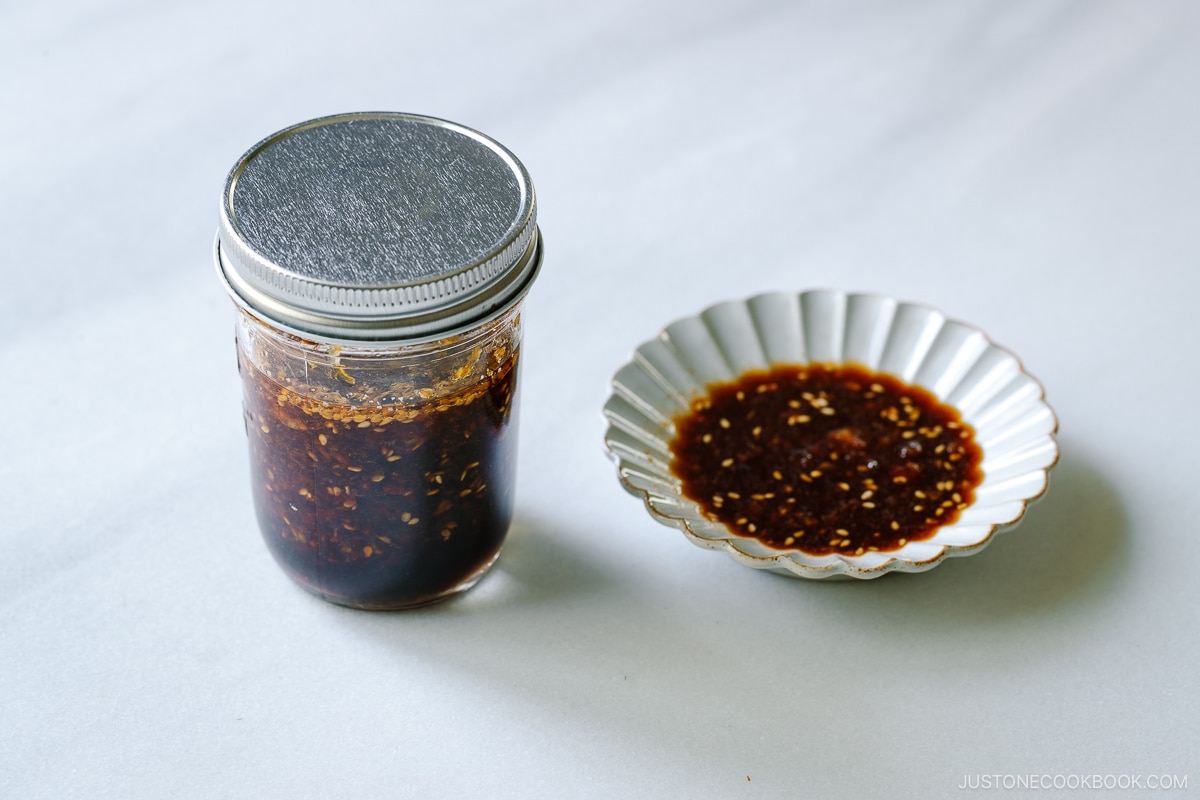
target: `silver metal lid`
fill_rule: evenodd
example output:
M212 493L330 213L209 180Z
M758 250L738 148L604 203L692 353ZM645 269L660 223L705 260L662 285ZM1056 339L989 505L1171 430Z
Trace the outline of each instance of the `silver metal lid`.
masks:
M526 170L513 154L494 140L464 126L432 117L387 112L337 115L301 123L266 138L243 155L228 176L223 194L216 250L217 268L236 302L271 321L297 331L353 340L417 339L451 331L487 317L522 297L542 263L533 186Z

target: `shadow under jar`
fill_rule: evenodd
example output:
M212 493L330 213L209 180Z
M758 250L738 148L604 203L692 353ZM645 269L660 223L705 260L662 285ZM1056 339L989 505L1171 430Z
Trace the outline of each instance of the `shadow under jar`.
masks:
M499 144L467 128L432 118L398 114L356 114L314 120L273 135L245 154L227 179L216 255L219 273L240 309L237 338L256 513L267 547L287 574L307 590L335 603L365 609L398 609L426 605L472 587L497 559L512 517L517 437L517 407L522 301L542 262L532 186L521 164Z

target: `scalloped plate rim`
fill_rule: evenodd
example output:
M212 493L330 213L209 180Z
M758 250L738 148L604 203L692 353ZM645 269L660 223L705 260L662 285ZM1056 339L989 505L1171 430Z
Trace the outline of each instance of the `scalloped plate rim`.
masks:
M780 550L778 555L767 556L748 553L736 546L741 538L721 523L712 521L728 533L728 537L714 538L702 537L692 529L690 519L669 514L654 507L652 500L657 497L667 500L678 501L695 508L697 519L704 515L694 501L682 494L671 497L634 486L625 475L626 460L612 450L610 438L617 425L608 414L608 401L620 393L614 381L616 374L633 362L633 356L620 366L609 381L603 416L607 425L604 438L607 454L616 466L620 484L628 493L641 500L643 506L654 520L665 526L680 530L693 545L706 549L723 551L739 563L749 567L800 578L822 580L841 578L872 579L894 572L914 573L928 571L948 558L973 555L987 548L998 534L1012 529L1023 521L1030 506L1044 497L1049 488L1051 471L1058 463L1061 453L1057 439L1059 424L1058 416L1046 401L1044 385L1027 370L1019 357L1009 349L997 344L979 326L949 317L932 305L902 300L877 292L854 292L832 289L811 289L797 292L785 291L762 292L739 299L724 300L709 305L697 313L681 317L661 327L656 335L638 344L634 349L635 356L646 344L665 339L667 329L683 321L701 317L712 309L734 305L746 306L762 297L785 297L801 305L803 298L810 295L832 296L838 299L843 313L851 298L864 297L892 302L893 313L904 306L917 308L936 316L942 325L952 323L979 333L987 346L1012 359L1018 374L1027 376L1038 388L1038 395L1030 401L1033 407L1045 406L1053 422L1050 430L1042 435L1048 436L1054 445L1053 459L1046 466L1030 470L1028 474L1040 473L1045 476L1041 490L1035 495L1021 499L1021 512L1012 520L978 526L988 528L978 541L967 544L939 544L937 553L927 558L914 559L892 554L882 563L863 568L850 562L857 556L838 556L836 561L821 565L801 564L790 556L815 557L800 550ZM842 359L837 364L856 363Z

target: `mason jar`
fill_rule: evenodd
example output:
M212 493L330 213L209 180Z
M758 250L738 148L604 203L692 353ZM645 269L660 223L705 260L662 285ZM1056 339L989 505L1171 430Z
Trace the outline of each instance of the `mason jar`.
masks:
M287 128L254 145L234 166L225 182L215 256L219 275L238 308L236 335L256 519L268 549L287 575L307 590L334 603L365 609L401 609L433 603L473 586L499 556L513 513L523 300L542 263L533 187L525 167L501 144L469 128L437 118L397 113L359 113L322 118Z

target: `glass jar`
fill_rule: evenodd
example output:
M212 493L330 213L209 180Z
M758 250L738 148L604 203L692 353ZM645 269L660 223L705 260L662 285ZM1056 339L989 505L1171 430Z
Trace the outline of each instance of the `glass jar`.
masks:
M542 251L531 182L522 165L503 146L470 129L433 118L399 114L352 114L309 121L264 139L237 162L226 183L216 250L218 271L239 309L237 340L255 509L267 547L285 572L305 589L335 603L365 609L400 609L432 603L473 586L497 559L512 517L517 435L516 415L523 300L540 267Z

